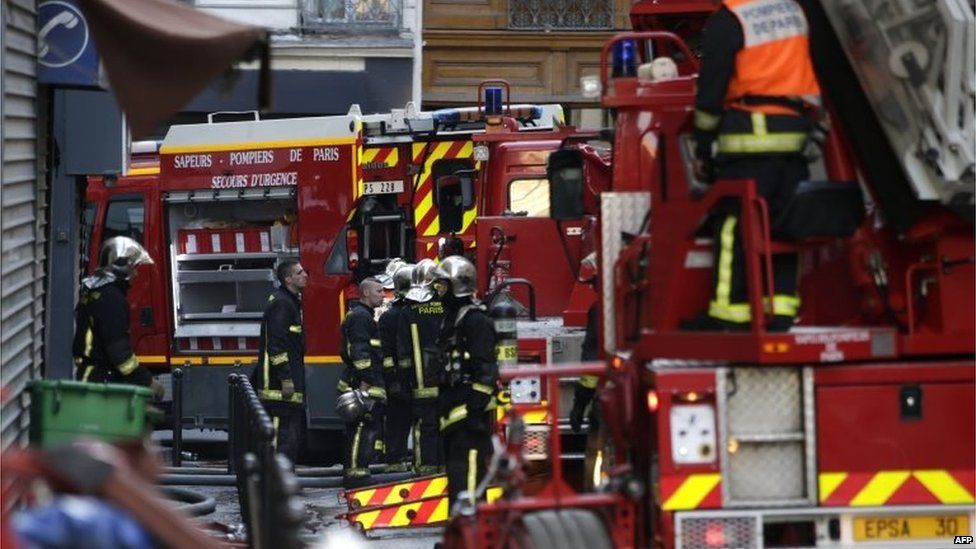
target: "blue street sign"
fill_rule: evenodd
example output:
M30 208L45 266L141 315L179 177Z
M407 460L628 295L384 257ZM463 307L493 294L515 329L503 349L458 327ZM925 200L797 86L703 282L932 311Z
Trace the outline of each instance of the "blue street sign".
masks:
M38 5L38 22L39 26L38 41L39 82L49 84L68 84L88 86L99 86L98 59L88 24L74 0L45 0Z

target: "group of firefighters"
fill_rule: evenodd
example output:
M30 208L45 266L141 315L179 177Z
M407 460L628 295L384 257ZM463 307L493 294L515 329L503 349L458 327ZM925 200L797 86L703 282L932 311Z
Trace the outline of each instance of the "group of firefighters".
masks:
M383 275L360 281L360 299L352 304L342 326L341 356L346 368L338 387L337 412L347 423L345 478L348 485L369 483L369 466L383 455L392 470L405 470L409 461L417 474L447 473L452 503L463 490L472 497L491 453L490 429L498 376L493 323L475 296L475 267L463 256L451 255L438 264L427 259L413 265L394 260ZM755 10L756 0L726 0L707 22L702 37L702 60L694 117L696 145L695 173L700 180L754 179L774 221L808 171L804 152L820 111L820 93L810 57L807 22L801 7L793 0L763 0L761 13ZM83 281L74 347L78 378L90 381L126 382L150 386L160 395L163 388L136 359L128 337L129 313L124 291L138 264L152 261L138 242L117 236L104 243L100 270ZM279 451L296 458L301 437L304 395L304 331L301 312L301 294L309 275L297 261L281 261L276 270L280 287L269 299L261 326L259 362L252 378L277 427ZM751 322L745 283L737 204L722 205L715 228L715 287L707 311L683 324L685 329L712 330L747 329ZM798 310L796 257L784 254L775 256L774 320L767 329L788 330ZM576 429L595 386L595 379L584 379L573 414ZM377 321L375 310L384 303L384 288L394 291L393 301ZM775 25L756 20L760 15L775 18ZM412 439L413 457L408 456L408 438Z
M337 415L346 422L344 485L361 486L371 483L369 464L385 462L389 472L412 470L419 475L447 473L452 503L465 491L473 501L492 453L491 430L498 376L493 322L475 296L475 267L467 258L454 254L437 263L427 258L413 266L399 259L390 261L385 273L359 282L359 299L352 302L341 327L341 357L345 368L338 384ZM74 348L77 376L81 381L126 383L149 386L161 397L163 387L135 357L129 335L129 309L125 293L138 265L153 262L143 247L131 238L120 236L108 239L103 246L99 271L84 279L76 317L77 327ZM306 395L304 360L305 341L301 296L310 276L297 260L283 260L275 267L279 287L270 295L262 317L258 361L251 380L275 427L277 451L295 462L299 456L304 430ZM385 303L386 289L394 294L385 311L376 313ZM410 457L408 438L412 440L413 453Z

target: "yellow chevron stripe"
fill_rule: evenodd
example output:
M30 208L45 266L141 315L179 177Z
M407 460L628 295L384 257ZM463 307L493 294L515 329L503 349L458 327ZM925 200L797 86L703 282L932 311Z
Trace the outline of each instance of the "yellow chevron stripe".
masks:
M380 510L375 510L371 511L365 512L356 516L356 520L361 523L364 530L370 530L378 517L380 513Z
M424 232L424 236L435 236L440 233L439 220L439 216L435 216Z
M362 143L357 143L356 152L353 165L353 196L354 200L359 198L363 191L363 174L362 169L364 149Z
M819 490L819 501L823 502L827 500L842 482L847 478L848 474L841 472L835 473L821 473L818 478Z
M424 498L432 496L445 494L447 491L447 475L432 479L421 496L421 498Z
M415 211L415 220L418 222L423 219L426 214L433 206L433 191L424 198L418 206Z
M365 506L367 502L371 500L377 489L364 489L364 490L357 492L353 495L348 496L351 501L355 500L359 506Z
M721 475L717 473L709 473L707 474L695 474L691 475L685 480L674 494L672 494L664 504L662 508L669 511L674 510L682 510L695 509L721 480Z
M467 233L469 229L477 217L477 207L472 207L471 209L464 212L463 215L463 220L461 233Z
M974 503L974 497L946 471L942 470L917 470L912 472L913 476L944 504L970 504Z
M855 497L850 502L850 506L872 506L883 505L902 484L907 480L911 473L908 471L885 471L875 474L865 487L861 489Z
M399 162L398 152L398 148L394 147L393 146L392 150L385 160L386 163L390 166L396 166Z

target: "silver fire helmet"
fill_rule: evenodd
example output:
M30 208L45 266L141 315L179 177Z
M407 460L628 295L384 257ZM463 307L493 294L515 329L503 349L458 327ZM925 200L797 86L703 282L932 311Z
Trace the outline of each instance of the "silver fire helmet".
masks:
M394 289L393 276L398 269L407 264L405 261L400 258L393 258L387 264L384 273L376 276L376 277L383 285L384 289Z
M412 282L412 275L415 268L410 264L403 264L393 274L392 279L393 289L397 295L402 295L406 293L410 290Z
M436 268L434 274L434 278L439 279L446 279L449 283L451 293L456 297L463 297L473 295L476 289L476 270L473 264L467 259L461 256L451 256L444 259Z
M433 272L436 267L436 263L428 257L415 264L411 274L411 289L406 293L406 298L416 302L425 302L430 300L433 296L433 291L430 286L433 280Z
M127 280L133 277L138 265L155 263L144 247L132 238L124 236L117 236L107 239L102 245L100 257L100 268L110 271Z
M363 417L368 410L368 404L362 392L358 390L351 390L340 394L336 402L336 415L343 421L347 423L354 423Z

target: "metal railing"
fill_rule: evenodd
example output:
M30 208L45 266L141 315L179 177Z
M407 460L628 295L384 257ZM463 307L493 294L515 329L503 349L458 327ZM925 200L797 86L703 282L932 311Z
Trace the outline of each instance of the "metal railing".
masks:
M274 447L274 426L247 377L239 374L232 374L228 377L230 402L229 417L229 468L236 474L238 497L242 519L247 529L249 546L259 549L289 549L303 547L298 535L303 516L303 508L298 498L299 484L292 470L292 465L286 457L276 454Z
M308 31L329 31L394 30L399 29L401 24L402 0L300 0L301 29Z
M509 0L508 9L508 28L512 30L565 30L569 31L592 30L612 30L614 23L614 0Z

